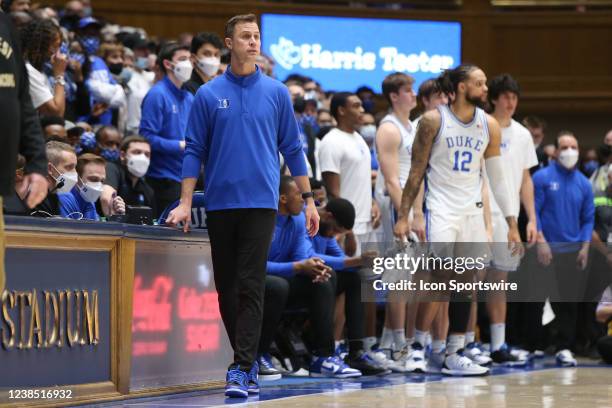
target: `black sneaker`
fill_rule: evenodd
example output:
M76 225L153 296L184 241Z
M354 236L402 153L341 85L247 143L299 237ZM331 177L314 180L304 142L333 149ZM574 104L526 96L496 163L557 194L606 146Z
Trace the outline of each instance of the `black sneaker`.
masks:
M373 360L362 350L358 352L357 356L351 358L348 356L345 358L345 362L352 368L359 370L364 376L379 375L385 375L391 373L391 370L386 369L380 366Z
M509 367L518 367L526 365L527 361L523 360L519 360L516 356L512 355L507 347L503 347L498 350L492 352L490 356L493 361L493 363Z

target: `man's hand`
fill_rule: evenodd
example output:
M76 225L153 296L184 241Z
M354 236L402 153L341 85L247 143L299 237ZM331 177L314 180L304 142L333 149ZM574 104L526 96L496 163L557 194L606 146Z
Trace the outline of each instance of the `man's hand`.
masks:
M381 220L381 213L380 208L377 202L373 198L372 202L371 215L371 220L373 229L377 229L380 224Z
M331 268L326 265L322 259L315 257L298 262L294 263L294 267L296 274L302 274L307 276L311 278L313 282L324 282L328 280L331 276Z
M112 201L111 206L112 204L112 213L114 214L118 214L122 215L125 214L126 208L126 206L124 200L119 196L115 196Z
M307 201L307 205L305 211L306 223L306 227L310 236L312 237L316 235L319 229L319 222L320 218L313 199L309 198Z
M424 215L421 211L421 213L415 213L413 218L412 227L411 225L412 230L417 236L420 242L426 242L426 225Z
M537 238L537 224L535 220L530 220L527 225L526 228L527 241L529 245L533 245L536 242Z
M181 150L185 150L186 146L186 141L182 140L179 143L179 145L181 149Z
M524 253L524 249L518 229L516 223L515 223L509 227L508 238L508 247L512 252L512 256L522 256Z
M41 175L37 173L31 173L24 176L22 187L22 192L27 194L26 199L26 204L29 209L34 208L44 200L48 192L48 183L46 178Z
M55 77L64 75L66 68L68 64L68 60L66 54L62 54L58 50L51 58L52 71L54 76Z
M363 267L370 268L373 266L373 260L379 255L378 251L366 251L361 254L360 257L361 263Z
M588 258L589 252L589 247L590 246L586 245L579 251L576 262L580 270L585 270L587 265Z
M547 242L539 242L537 245L537 252L538 260L542 265L546 266L550 265L551 262L553 257L552 254L550 247Z
M109 107L109 105L104 103L97 103L93 105L92 110L92 116L97 117L103 114Z
M166 220L166 224L170 226L177 226L179 222L184 222L183 232L188 233L191 219L191 205L180 203L176 208L171 211Z
M408 218L409 217L400 216L396 223L394 227L394 236L401 240L406 239L407 239L408 235L409 230L410 232L411 226L410 222Z

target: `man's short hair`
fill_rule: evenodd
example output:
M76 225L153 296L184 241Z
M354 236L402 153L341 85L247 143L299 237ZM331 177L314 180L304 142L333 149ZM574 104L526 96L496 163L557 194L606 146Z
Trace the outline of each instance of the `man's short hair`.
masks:
M540 128L545 131L547 125L545 121L541 118L536 116L531 115L525 117L522 122L524 126L528 127L533 129Z
M54 125L59 125L63 127L65 126L65 119L61 117L57 116L45 116L40 119L40 124L42 129L46 128L47 126Z
M240 23L257 23L257 16L254 14L245 14L239 15L234 16L227 21L225 27L224 34L225 38L232 38L235 30L235 26Z
M424 99L431 99L431 97L442 92L438 82L436 78L433 78L423 81L419 87L418 92L417 99L423 104Z
M150 145L150 142L145 138L139 135L132 135L123 139L120 146L120 150L124 152L128 150L131 143L145 143Z
M289 189L290 184L294 182L294 181L293 177L286 175L282 175L280 178L279 190L279 194L281 195L283 194L287 194Z
M220 50L223 48L223 44L221 40L217 34L209 32L201 32L196 34L193 38L191 42L190 49L191 53L196 54L201 47L206 44L210 44L214 47Z
M515 94L518 98L520 95L520 87L518 83L511 75L507 74L501 74L491 79L488 84L488 97L489 103L493 105L493 101L498 99L500 95L506 92L510 92Z
M106 59L109 55L114 53L117 52L121 53L122 57L124 54L124 48L122 44L108 43L104 43L102 44L101 44L98 52L99 56L103 59Z
M71 153L76 154L74 148L70 145L66 143L58 141L48 141L46 144L46 154L49 162L56 166L61 162L62 152L66 151Z
M568 130L561 130L555 139L555 148L558 149L559 147L559 141L561 137L568 136L572 137L577 140L577 139L573 132Z
M389 104L391 105L391 100L390 93L399 93L400 88L407 85L411 85L414 83L414 79L410 76L404 73L396 72L386 76L382 83L382 91Z
M340 198L331 198L328 202L324 208L333 215L337 223L342 227L350 231L353 228L355 220L355 209L352 203L346 199Z
M158 55L157 62L159 66L163 73L167 73L166 69L163 64L163 60L167 60L171 61L175 54L177 52L181 50L190 51L189 47L182 45L177 42L169 42L164 45L161 49Z
M83 170L85 166L93 163L98 164L104 166L106 165L106 160L101 157L91 153L85 153L78 157L76 169L79 176L81 175Z
M330 111L333 117L338 121L338 111L339 107L346 107L346 105L348 98L356 94L349 92L339 92L334 94L331 100L330 107Z
M97 142L100 143L102 133L107 130L115 131L119 132L117 128L115 126L111 125L102 125L95 133L95 137Z

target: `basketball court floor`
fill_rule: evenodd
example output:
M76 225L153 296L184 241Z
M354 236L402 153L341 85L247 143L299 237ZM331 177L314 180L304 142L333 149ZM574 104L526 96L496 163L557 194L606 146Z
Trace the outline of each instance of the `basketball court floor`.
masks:
M581 360L576 368L557 368L552 357L537 361L528 367L520 369L493 368L491 376L473 378L445 377L438 375L394 375L347 380L292 378L262 383L261 395L244 400L225 398L222 390L177 394L145 399L138 399L98 405L102 407L143 408L170 408L213 407L227 405L245 405L251 407L318 407L350 408L357 407L379 408L386 407L431 408L527 408L533 407L552 408L612 408L612 366L606 366L592 360Z

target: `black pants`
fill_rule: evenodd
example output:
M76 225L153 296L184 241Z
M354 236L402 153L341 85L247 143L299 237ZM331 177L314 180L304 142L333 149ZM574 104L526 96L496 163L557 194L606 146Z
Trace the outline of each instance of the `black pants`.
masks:
M340 272L336 274L337 279L336 288L336 294L345 293L345 310L347 334L349 345L349 354L354 355L359 351L363 349L363 339L365 331L364 326L364 306L361 300L361 280L358 272Z
M284 278L272 275L267 275L265 279L265 289L263 315L261 333L258 350L258 354L260 355L268 352L271 344L273 342L275 335L289 296L289 282Z
M158 219L167 207L179 199L181 194L181 183L170 179L159 179L147 177L146 181L154 191L155 195L156 209L157 213L153 216Z
M551 298L551 305L555 314L557 334L555 341L556 350L570 349L573 347L576 337L576 331L578 315L578 303L584 300L585 289L588 276L588 271L578 269L576 261L578 255L577 251L568 253L557 253L553 254L553 264L558 292L555 296Z
M303 307L304 305L308 308L311 325L313 332L312 353L318 357L327 357L332 355L334 350L333 325L333 321L335 302L335 273L332 273L332 278L326 282L313 283L311 278L301 275L295 275L288 279L289 287L289 296L288 307Z
M215 283L218 294L221 315L234 352L234 363L239 364L242 370L249 370L256 357L261 328L267 257L275 224L276 212L270 209L233 209L207 212L207 221L210 240Z
M598 340L597 345L598 351L605 363L612 364L612 336L604 336Z

